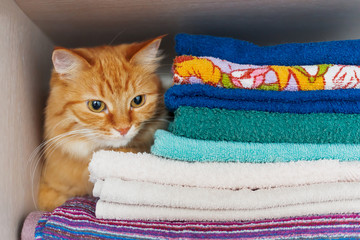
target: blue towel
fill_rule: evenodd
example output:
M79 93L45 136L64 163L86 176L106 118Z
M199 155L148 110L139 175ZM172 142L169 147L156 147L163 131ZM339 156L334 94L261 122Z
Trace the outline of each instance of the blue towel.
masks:
M234 110L250 110L289 113L299 113L303 114L308 113L360 113L360 89L323 90L313 91L302 91L296 92L282 91L284 92L240 89L230 89L218 88L206 85L196 84L191 85L175 85L168 90L165 95L165 102L167 107L170 111L174 111L180 106L218 108Z
M218 58L241 64L270 65L288 65L286 66L296 65L336 64L353 65L360 65L360 40L335 41L325 42L299 43L293 43L262 47L245 41L228 38L200 35L179 34L175 37L176 45L176 51L178 55L209 56Z
M360 161L360 145L356 144L306 144L284 143L252 143L232 142L220 141L198 140L177 136L169 132L162 130L157 130L155 134L155 142L151 149L151 153L155 155L167 158L186 161L213 162L240 162L259 163L278 162L303 161L308 161L324 159L335 159L341 161Z

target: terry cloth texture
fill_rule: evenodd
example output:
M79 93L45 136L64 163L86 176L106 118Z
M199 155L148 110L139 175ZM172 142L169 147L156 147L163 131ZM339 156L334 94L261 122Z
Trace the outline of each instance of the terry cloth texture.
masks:
M353 182L360 181L360 162L341 162L334 160L303 161L284 163L262 163L258 164L244 163L229 163L209 162L205 163L178 161L159 157L146 153L126 153L102 150L94 153L89 165L90 179L93 183L110 178L116 178L124 180L133 181L146 182L167 185L196 187L207 188L230 189L242 189L247 188L251 189L270 188L285 186L295 186L308 184L338 182Z
M178 55L210 56L241 64L268 65L283 65L287 66L300 65L332 64L355 65L360 65L360 40L335 41L323 42L301 43L293 43L262 47L245 41L229 38L200 35L177 34L175 38L176 45L175 49Z
M360 214L339 214L283 218L271 220L227 222L198 222L190 221L186 222L162 221L139 221L111 220L99 219L95 217L95 205L98 198L84 197L71 199L51 213L45 213L40 220L36 230L36 239L109 239L257 239L261 238L266 239L330 239L346 239L360 237Z
M199 140L182 137L163 130L157 130L155 134L155 142L151 149L152 153L158 156L185 161L215 162L238 162L259 163L274 162L309 161L324 159L337 159L341 161L360 161L360 145L356 144L309 144L287 143L249 143L221 141Z
M239 89L227 89L198 84L190 85L173 85L165 94L165 101L167 108L171 111L175 111L178 107L183 106L218 108L233 110L248 110L290 113L298 113L302 114L307 113L360 113L360 89L323 90L313 91L300 91L296 92L286 91L270 91Z
M258 220L279 218L288 217L325 214L350 213L356 212L359 210L360 200L348 200L332 202L317 203L313 203L296 205L292 205L284 207L277 207L264 209L244 210L200 210L184 208L175 208L161 207L145 206L121 204L107 202L99 200L96 206L96 215L98 218L111 219L133 220L178 221L237 221Z
M326 183L292 187L282 187L267 189L252 190L248 189L236 190L203 188L167 185L135 181L126 181L114 178L108 178L102 181L96 181L94 189L94 196L99 197L101 201L131 205L190 209L199 210L256 210L299 205L304 205L312 203L322 203L333 202L336 209L336 201L355 200L360 200L360 183Z
M360 114L321 113L301 114L254 111L240 111L232 110L189 107L184 106L178 108L175 112L174 122L170 124L169 130L176 135L197 139L207 140L248 142L271 143L339 143L360 144Z
M37 225L39 220L45 212L39 211L34 211L36 212L31 212L26 218L23 224L23 225L21 233L21 240L34 240L35 236L35 229Z
M343 89L360 88L360 67L353 65L338 65L326 64L298 66L288 66L266 65L260 66L244 64L238 64L216 58L210 57L179 56L174 59L173 68L175 84L207 84L212 86L228 88L252 89L282 91L326 90Z

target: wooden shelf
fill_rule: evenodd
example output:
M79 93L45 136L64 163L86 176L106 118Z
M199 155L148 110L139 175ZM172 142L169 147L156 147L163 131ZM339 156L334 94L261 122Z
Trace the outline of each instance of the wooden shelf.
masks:
M173 47L173 35L179 32L184 32L200 34L209 34L221 36L230 36L247 40L264 45L286 42L302 42L360 38L360 0L230 0L226 1L204 0L157 0L153 1L143 0L104 0L100 1L90 0L15 0L21 9L58 45L71 46L106 44L110 43L117 34L121 33L114 42L117 43L122 42L137 41L169 32L169 37L165 42L169 49Z

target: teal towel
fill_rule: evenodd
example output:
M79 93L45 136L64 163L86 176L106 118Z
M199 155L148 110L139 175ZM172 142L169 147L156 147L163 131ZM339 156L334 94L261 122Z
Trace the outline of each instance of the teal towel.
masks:
M303 114L251 111L203 108L183 106L178 108L175 112L174 122L170 125L169 130L176 135L197 139L207 140L248 142L271 143L341 143L360 144L360 114L320 113Z
M286 143L249 143L221 141L199 140L177 136L169 132L162 130L157 130L155 134L155 142L151 149L152 154L168 158L187 161L212 162L245 162L254 163L283 162L298 161L302 160L307 161L325 159L333 159L341 161L347 161L360 160L360 145L354 144L308 144Z

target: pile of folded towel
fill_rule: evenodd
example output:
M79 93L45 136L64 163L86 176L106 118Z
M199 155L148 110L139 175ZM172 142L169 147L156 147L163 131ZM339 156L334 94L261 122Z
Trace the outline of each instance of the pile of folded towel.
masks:
M300 44L288 44L271 47L259 47L250 43L227 38L179 34L176 38L176 49L179 56L175 58L173 66L174 84L165 94L165 103L169 110L174 112L174 120L170 125L168 131L158 130L155 135L155 141L150 154L144 152L139 154L102 151L95 153L89 167L91 181L95 184L93 195L97 197L96 216L102 218L129 220L234 221L269 219L327 214L354 213L360 210L360 114L360 72L359 41L352 41Z
M167 131L157 130L151 153L126 153L107 151L96 152L89 165L90 179L94 184L94 197L80 197L71 199L51 212L30 214L24 224L22 239L37 239L244 239L346 239L360 237L360 153L358 133L360 106L359 72L360 58L360 40L281 45L266 47L260 47L247 42L226 38L180 34L176 38L176 50L178 54L174 61L174 86L167 91L165 98L168 109L174 112L174 120Z

